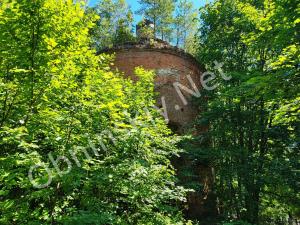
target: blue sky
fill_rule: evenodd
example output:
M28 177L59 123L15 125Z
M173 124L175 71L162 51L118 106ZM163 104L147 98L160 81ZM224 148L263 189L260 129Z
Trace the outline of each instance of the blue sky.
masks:
M139 9L139 5L138 0L127 0L127 3L130 5L133 12L137 11ZM199 8L204 5L208 2L212 0L194 0L192 1L194 4L195 8ZM99 0L89 0L90 6L92 6L96 4ZM135 15L135 23L139 22L141 20L141 16L137 15Z

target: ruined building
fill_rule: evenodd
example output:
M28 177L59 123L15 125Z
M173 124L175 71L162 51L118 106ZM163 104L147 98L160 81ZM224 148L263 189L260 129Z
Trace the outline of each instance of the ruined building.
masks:
M138 26L137 31L138 41L124 44L120 46L116 46L112 49L108 49L104 52L115 53L115 60L114 64L115 68L122 72L133 79L134 69L139 66L149 70L154 70L156 74L155 81L155 89L159 94L157 101L157 107L163 108L168 117L170 128L176 133L182 134L191 129L194 121L200 111L192 102L192 96L197 94L197 90L201 89L200 79L203 69L195 59L189 54L159 39L149 38L149 31L143 31L144 26ZM180 160L175 160L174 165L179 172L185 166L190 166L196 176L196 181L200 184L201 188L194 193L191 193L188 198L188 208L186 213L189 218L204 218L211 210L211 202L209 199L212 183L211 169L203 165L195 165L183 156Z

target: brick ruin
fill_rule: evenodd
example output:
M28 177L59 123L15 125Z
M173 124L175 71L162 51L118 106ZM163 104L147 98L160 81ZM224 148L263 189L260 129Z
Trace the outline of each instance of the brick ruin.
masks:
M171 46L166 42L156 39L143 39L138 42L127 43L104 51L104 52L115 54L114 68L124 73L124 76L136 79L133 75L135 68L141 66L146 69L155 71L155 89L159 94L156 102L159 108L165 108L169 119L169 126L175 133L182 134L193 128L193 122L200 113L200 109L193 104L192 99L192 94L181 88L181 92L186 102L184 102L182 98L174 86L174 83L180 84L194 92L196 88L201 89L200 78L204 70L194 58L189 54L178 48ZM194 218L199 219L211 215L214 210L214 200L210 197L213 180L212 171L209 166L201 164L194 165L189 159L182 157L179 159L174 159L173 164L177 171L188 165L196 176L196 181L202 186L201 191L189 194L188 199L186 214L188 218ZM183 175L178 179L186 180Z
M202 69L192 56L177 48L171 46L167 43L159 40L152 41L148 40L144 40L137 43L130 43L107 50L107 52L115 53L115 67L125 74L125 76L135 79L132 75L136 67L141 66L146 69L155 71L155 91L159 93L159 96L157 100L157 106L162 108L165 101L165 110L168 115L169 123L175 131L181 133L189 127L198 114L198 109L192 104L191 99L192 95L181 88L180 91L187 101L186 104L174 86L174 83L177 82L195 92L195 88L191 84L188 78L189 77L199 90L201 88L200 79ZM162 100L164 97L164 103Z

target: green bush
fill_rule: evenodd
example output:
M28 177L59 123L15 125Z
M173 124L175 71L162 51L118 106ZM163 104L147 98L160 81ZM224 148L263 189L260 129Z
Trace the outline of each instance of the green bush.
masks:
M168 159L179 151L176 147L177 141L158 114L151 106L154 104L153 89L153 73L138 68L134 74L140 79L136 82L125 79L121 75L110 71L110 56L104 55L95 56L95 51L89 49L90 42L88 34L96 18L85 14L82 3L74 4L72 0L8 0L0 3L0 118L0 209L0 224L183 224L183 220L176 206L180 202L185 200L185 190L175 184L174 171ZM45 188L36 188L41 185Z

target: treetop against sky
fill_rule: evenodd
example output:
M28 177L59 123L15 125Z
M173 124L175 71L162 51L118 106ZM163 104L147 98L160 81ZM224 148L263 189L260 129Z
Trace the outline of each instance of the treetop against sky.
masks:
M140 3L139 5L138 0L126 0L126 1L129 5L131 8L133 12L136 12L140 7ZM212 2L212 0L194 0L192 1L195 7L195 8L199 8L209 2ZM90 6L93 6L99 2L99 0L90 0L88 1ZM135 14L134 17L135 17L135 21L136 23L140 21L142 17L143 16L139 15Z

